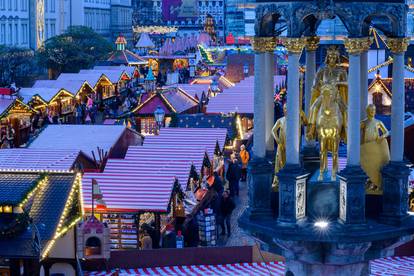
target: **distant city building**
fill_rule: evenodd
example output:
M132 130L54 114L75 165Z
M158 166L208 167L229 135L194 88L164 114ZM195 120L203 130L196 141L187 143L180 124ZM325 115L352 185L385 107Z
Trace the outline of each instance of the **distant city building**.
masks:
M133 12L133 22L134 26L173 26L178 27L178 32L181 34L185 33L189 34L197 32L203 29L208 15L212 17L214 21L216 33L218 38L221 39L224 37L225 21L225 0L217 0L213 1L201 0L184 0L180 1L162 0L132 0Z
M108 39L115 40L119 33L123 33L128 39L132 37L132 11L131 0L78 0L74 1L62 0L0 0L0 45L15 46L36 49L46 40L56 35L63 33L69 26L82 25L90 27Z
M245 0L242 1L238 0L227 0L226 3L225 21L226 27L226 36L231 33L235 38L237 40L238 37L244 37L246 32L245 28L247 27L248 22L246 22L245 17L244 7L246 2ZM254 23L255 14L253 9L253 27Z

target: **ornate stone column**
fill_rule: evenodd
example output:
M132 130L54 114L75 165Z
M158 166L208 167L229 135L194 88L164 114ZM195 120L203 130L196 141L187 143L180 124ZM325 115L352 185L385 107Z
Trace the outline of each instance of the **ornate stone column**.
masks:
M255 52L254 83L254 125L253 156L248 165L248 176L249 200L249 206L247 211L250 219L253 220L261 218L264 216L271 215L270 201L273 167L266 158L266 109L268 98L266 86L266 79L268 79L266 69L266 53L275 40L271 37L254 37L252 45Z
M360 89L361 87L361 100L360 105L361 103L360 114L360 120L362 120L366 118L366 108L368 104L368 51L365 51L361 53L360 71L361 81Z
M387 43L393 55L394 62L393 63L392 97L391 118L391 162L385 166L382 171L383 181L383 211L380 218L382 223L397 225L407 218L408 204L408 177L410 173L409 169L403 161L404 147L404 120L405 100L404 67L404 54L407 49L408 43L408 38L388 38Z
M304 38L285 38L284 44L288 51L288 72L287 99L286 156L286 165L278 174L280 188L279 189L279 213L278 222L284 224L294 224L299 220L305 218L306 214L306 179L308 175L301 166L299 160L300 116L299 77L299 59L305 44Z
M284 40L284 44L288 51L288 71L287 94L287 107L286 152L286 164L299 164L299 146L300 132L298 131L300 127L300 112L301 108L299 90L299 60L306 41L302 38L288 38Z
M339 176L340 180L339 221L348 225L356 225L365 223L365 183L367 178L365 173L360 166L360 143L361 89L361 53L367 51L372 42L370 38L349 38L345 40L345 46L349 54L348 96L347 143L347 152L348 158L346 168L340 172Z
M274 52L276 45L276 39L272 37L266 39L266 42L264 43L265 57L265 88L264 86L265 92L264 91L265 100L265 114L266 148L267 152L274 152L274 140L273 136L271 132L273 126L275 122L274 119L274 92L275 88L274 81Z
M320 38L316 36L306 37L306 42L305 46L306 52L306 60L305 83L305 90L304 94L305 104L305 115L309 116L310 105L312 88L314 81L316 73L316 51L319 45ZM315 171L319 166L320 159L318 150L317 150L315 141L308 141L303 137L303 145L302 151L304 168L309 171ZM305 132L306 134L306 127Z
M391 124L391 130L392 134L391 139L391 161L401 162L403 160L404 146L404 117L405 105L404 62L404 54L408 46L408 38L388 38L387 42L391 50L393 57L393 68L392 91Z
M266 105L265 98L265 54L265 44L266 38L255 37L253 41L253 48L255 52L254 67L254 132L253 130L254 136L253 152L255 157L260 158L264 158L266 153L266 129L265 131L266 126L265 105Z
M305 46L306 52L306 61L305 84L305 112L308 117L309 115L311 96L311 90L314 82L316 71L316 51L318 48L320 39L316 36L312 36L310 37L306 37L306 42Z

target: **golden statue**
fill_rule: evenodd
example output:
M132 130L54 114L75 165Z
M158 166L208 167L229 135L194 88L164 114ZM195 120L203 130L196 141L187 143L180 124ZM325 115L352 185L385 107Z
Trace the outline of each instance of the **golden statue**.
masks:
M275 170L274 168L275 175L273 180L273 184L272 186L273 190L277 190L278 186L278 179L276 174L283 168L286 162L286 122L287 108L285 103L283 106L283 110L284 116L278 119L272 129L272 134L277 144L277 150L275 158Z
M275 173L272 186L273 190L277 192L278 186L278 179L276 174L285 166L286 160L286 125L287 107L285 103L283 106L283 112L284 116L278 119L272 129L272 134L277 144L277 150L275 158L275 166L274 171ZM302 125L307 125L307 119L305 113L301 109L300 116Z
M325 84L331 84L335 85L338 91L343 102L347 105L348 99L348 92L347 73L345 69L340 66L340 53L336 46L332 46L327 49L327 53L325 61L326 66L320 67L316 74L311 94L311 100L310 105L312 105L321 94L321 87Z
M382 185L381 170L384 165L389 162L390 158L388 143L386 139L389 135L388 130L380 120L375 119L376 109L375 105L369 104L366 109L367 118L361 122L361 160L360 158L361 166L369 177L369 181L368 192L377 193L381 193L382 189Z
M338 156L339 144L341 139L346 140L346 127L346 117L342 115L346 113L346 105L338 93L336 85L327 83L321 86L320 89L321 93L311 106L309 117L309 126L307 130L306 138L309 140L314 140L317 136L320 146L320 173L317 181L322 181L324 172L327 171L327 157L328 151L332 153L333 164L332 171L331 180L336 180L336 174L338 170Z

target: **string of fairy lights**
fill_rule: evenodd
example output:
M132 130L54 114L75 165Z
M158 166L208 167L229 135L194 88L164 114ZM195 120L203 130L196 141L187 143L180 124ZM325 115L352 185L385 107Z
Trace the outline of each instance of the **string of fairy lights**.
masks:
M49 241L42 254L42 259L46 258L56 242L57 239L64 235L83 218L83 198L81 197L82 183L82 177L80 173L77 173L75 178L74 185L73 184L70 192L62 214L61 215L57 228L55 232L54 236L51 241ZM64 223L66 220L71 207L74 200L77 195L79 196L78 199L80 203L80 207L81 211L80 215L76 216L69 224L65 226Z

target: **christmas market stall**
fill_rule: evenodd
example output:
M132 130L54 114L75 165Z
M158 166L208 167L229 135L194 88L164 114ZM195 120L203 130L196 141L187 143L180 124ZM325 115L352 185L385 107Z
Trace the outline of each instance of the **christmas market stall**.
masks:
M193 166L201 166L205 152L202 148L188 150L141 147L130 147L125 159L109 159L103 173L85 173L84 178L83 195L87 214L92 211L92 179L96 182L101 194L100 200L96 202L94 212L98 219L109 224L110 228L112 249L137 249L139 244L139 228L144 225L153 225L152 229L155 233L153 247L156 248L160 237L160 233L171 220L184 216L182 187L187 185L191 171Z
M91 211L92 205L92 178L96 182L101 194L98 209L98 201L95 210L101 220L109 222L111 226L112 248L137 248L138 243L139 229L143 224L150 225L154 222L157 235L170 223L174 223L177 228L184 219L185 214L190 213L196 200L194 194L200 183L205 167L212 168L215 153L223 147L226 136L226 129L194 129L162 128L158 136L147 136L143 146L130 146L124 159L109 159L103 173L87 173L84 177L84 198L87 213Z
M74 227L82 218L81 178L80 174L68 172L51 172L47 170L43 172L0 172L0 259L2 275L42 275L41 271L46 275L75 275L77 270L75 232Z
M219 94L215 97L210 99L207 106L206 113L210 115L216 114L225 114L234 116L239 134L238 140L245 140L249 138L251 134L253 126L253 114L254 90L253 92L254 84L254 77L247 77L233 87L224 90L224 92ZM282 85L285 79L285 76L274 76L274 83L275 87Z
M68 91L64 89L58 88L21 88L18 92L23 101L34 109L42 114L46 114L47 111L51 114L56 114L60 118L61 122L66 123L74 122L75 121L73 112L75 107L76 100L74 95Z
M134 66L116 65L112 66L108 65L107 66L103 65L97 65L93 67L93 70L105 70L103 71L110 70L123 70L127 75L128 73L129 78L132 79L140 77L138 68Z
M95 170L102 170L108 158L123 158L129 146L142 145L142 136L132 129L119 125L48 125L28 147L31 149L62 149L60 150L74 149L82 151L88 158L94 162L96 166Z
M87 170L94 169L95 165L89 157L79 150L65 149L62 150L58 149L42 149L20 148L15 148L11 149L4 149L0 150L0 171L9 171L13 172L18 171L35 171L40 172L44 171L63 172L78 170Z
M87 97L91 98L93 101L98 102L104 100L110 99L116 96L116 88L111 81L107 76L99 72L89 72L87 73L64 73L60 74L57 80L64 81L83 81L89 84L92 88L95 93L87 94L80 95L78 98L83 102L87 102Z
M168 126L176 114L193 114L198 112L199 106L199 102L194 98L182 90L174 88L170 88L168 89L161 89L154 92L141 95L141 100L139 105L131 111L135 117L137 128L142 134L152 134L156 132L157 128L157 123L154 117L154 113L157 108L161 108L165 113L162 125Z
M1 147L17 147L27 142L28 141L31 128L31 122L30 124L31 117L34 113L33 109L14 96L11 96L7 98L0 98L0 137Z
M86 103L88 98L95 99L96 92L92 85L86 80L82 78L74 78L70 77L65 73L61 74L57 80L39 80L34 83L33 88L54 88L63 89L66 91L71 93L73 97L75 97L77 103Z
M110 90L106 92L106 89L103 89L102 93L102 100L107 101L112 97L120 94L126 91L126 89L129 85L132 79L128 73L128 72L122 69L102 70L104 69L94 69L90 70L80 70L79 75L87 74L85 75L92 74L100 74L108 79L112 86ZM96 89L99 91L99 88Z
M392 92L392 78L383 78L377 73L375 79L371 80L371 82L368 87L368 104L375 104L376 108L378 114L387 115L391 114ZM405 112L414 112L414 78L405 78Z

